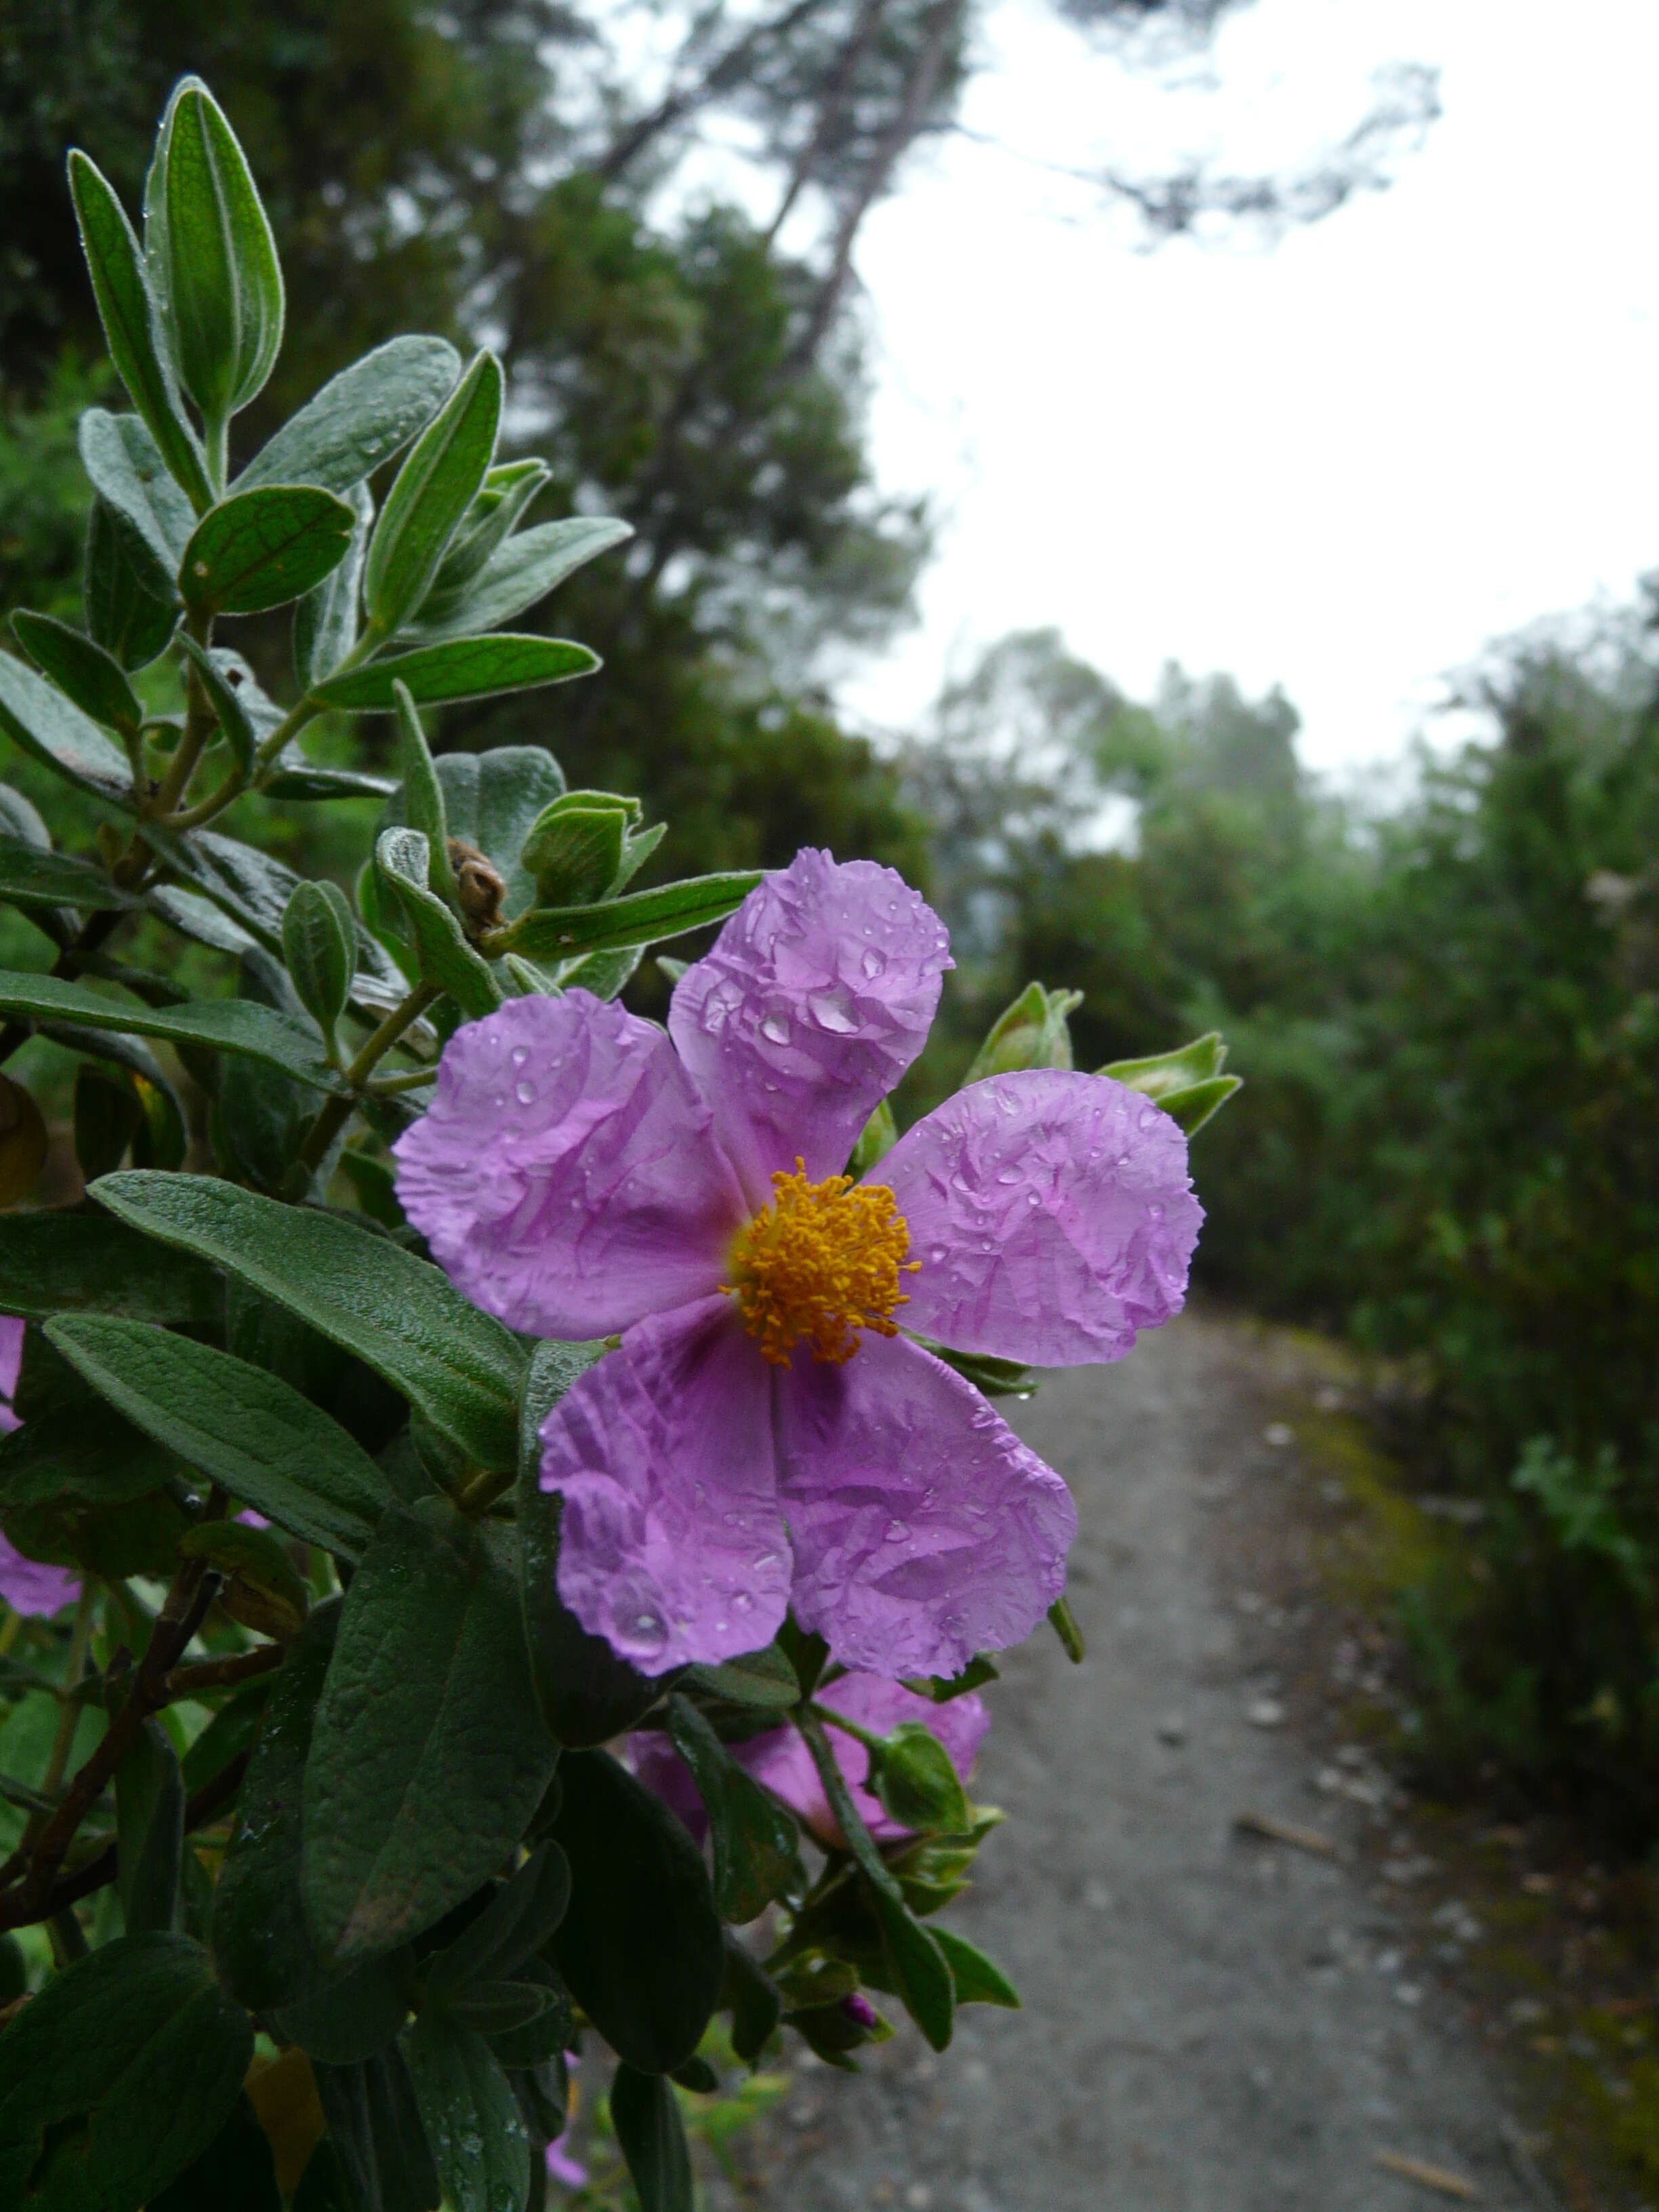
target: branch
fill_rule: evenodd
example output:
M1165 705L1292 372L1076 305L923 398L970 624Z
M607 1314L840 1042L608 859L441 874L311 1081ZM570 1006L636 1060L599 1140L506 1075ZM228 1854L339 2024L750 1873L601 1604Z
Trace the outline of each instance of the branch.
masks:
M592 166L592 173L606 182L615 181L655 137L743 79L752 55L770 40L785 37L826 4L828 0L795 0L793 4L777 18L754 26L725 51L697 80L667 95L656 108L631 125Z
M236 1685L277 1668L286 1656L286 1646L270 1642L233 1656L187 1667L173 1668L166 1677L163 1686L167 1702L193 1697L200 1691Z
M857 191L843 211L837 227L829 272L821 286L805 327L791 356L795 366L804 367L811 362L835 319L850 278L852 253L858 231L871 206L886 188L896 164L920 132L936 90L951 43L962 21L965 0L937 0L927 18L925 34L913 65L899 110L878 139Z
M112 1841L84 1865L58 1879L32 1918L46 1920L118 1879L119 1850ZM245 1774L252 1753L246 1750L236 1753L225 1767L189 1797L185 1808L184 1827L186 1833L208 1824L233 1800ZM8 1900L0 1899L0 1927L24 1924L11 1914Z

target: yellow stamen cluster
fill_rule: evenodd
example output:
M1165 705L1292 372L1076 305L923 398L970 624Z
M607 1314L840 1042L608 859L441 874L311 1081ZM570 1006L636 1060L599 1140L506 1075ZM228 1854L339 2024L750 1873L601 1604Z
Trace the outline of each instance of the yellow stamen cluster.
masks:
M810 1341L817 1361L841 1364L857 1350L857 1330L866 1328L887 1337L897 1334L890 1315L908 1298L899 1288L900 1274L918 1270L920 1262L906 1261L909 1231L889 1188L856 1183L845 1175L809 1183L802 1158L797 1158L797 1172L775 1171L773 1204L739 1231L732 1249L732 1282L721 1286L736 1297L744 1325L772 1364L788 1367L790 1349L801 1339Z

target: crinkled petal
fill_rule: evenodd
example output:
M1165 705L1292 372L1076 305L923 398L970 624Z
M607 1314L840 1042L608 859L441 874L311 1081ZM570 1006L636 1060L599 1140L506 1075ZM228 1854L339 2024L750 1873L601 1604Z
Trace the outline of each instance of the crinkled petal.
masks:
M0 1533L0 1597L19 1614L43 1617L55 1613L76 1598L81 1579L75 1572L25 1557Z
M21 1425L11 1407L20 1374L26 1324L20 1317L0 1314L0 1434L8 1433Z
M559 1595L584 1626L650 1676L689 1662L712 1662L755 1650L770 1640L783 1619L790 1583L790 1548L777 1503L769 1371L736 1321L729 1300L715 1297L630 1328L619 1347L589 1370L543 1424L541 1488L563 1495L557 1578Z
M949 957L947 933L927 903L892 871L865 860L838 864L825 852L804 848L786 870L766 878L726 923L711 951L683 975L674 991L669 1032L714 1115L716 1129L756 1209L770 1201L770 1174L793 1169L799 1156L814 1180L841 1172L870 1114L915 1060L933 1017Z
M975 1389L941 1361L906 1339L866 1335L851 1361L839 1366L796 1361L778 1384L781 1489L797 1563L791 1602L799 1625L823 1635L837 1661L886 1676L956 1674L974 1653L1019 1642L1064 1589L1066 1554L1076 1530L1076 1510L1063 1480L1026 1447Z
M709 1116L660 1029L579 989L560 998L526 996L458 1030L446 1047L431 1107L395 1146L399 1200L452 1279L472 1301L520 1330L550 1336L586 1339L617 1332L650 1312L670 1310L712 1291L720 1282L732 1237L747 1212L729 1168L713 1139Z
M1117 1359L1132 1347L1138 1330L1160 1324L1181 1311L1203 1211L1189 1185L1186 1139L1175 1121L1144 1096L1106 1078L1052 1070L1000 1074L970 1085L921 1121L881 1162L872 1178L890 1187L909 1228L910 1257L921 1265L905 1282L910 1300L898 1316L905 1327L957 1349L1049 1366Z
M922 1722L942 1744L965 1783L991 1718L981 1698L970 1692L940 1705L879 1675L854 1672L816 1692L816 1701L842 1713L874 1734L886 1735L903 1722ZM828 1802L810 1752L795 1728L786 1726L727 1746L731 1756L790 1807L819 1840L833 1847L844 1847L845 1840ZM643 1730L631 1736L629 1747L635 1771L699 1838L707 1832L707 1816L690 1772L665 1735ZM879 1841L909 1833L889 1814L866 1785L869 1755L864 1746L831 1726L825 1732L866 1826Z

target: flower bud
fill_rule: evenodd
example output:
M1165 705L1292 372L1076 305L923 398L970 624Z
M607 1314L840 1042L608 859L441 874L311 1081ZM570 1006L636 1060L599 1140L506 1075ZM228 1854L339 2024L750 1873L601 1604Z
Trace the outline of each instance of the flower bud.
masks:
M579 791L564 793L544 809L532 829L522 849L522 862L538 881L538 903L553 906L585 905L603 897L614 888L623 869L629 830L641 817L639 801L605 792Z

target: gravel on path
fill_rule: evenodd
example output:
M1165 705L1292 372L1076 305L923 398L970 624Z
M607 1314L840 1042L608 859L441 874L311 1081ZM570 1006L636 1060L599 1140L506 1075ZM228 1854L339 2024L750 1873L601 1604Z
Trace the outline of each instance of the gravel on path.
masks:
M1059 1376L1013 1416L1018 1429L1072 1483L1081 1512L1070 1591L1090 1651L1074 1668L1045 1629L1006 1661L974 1793L1009 1812L951 1920L1007 1970L1025 2000L1023 2012L967 2009L950 2051L935 2057L906 2027L853 2081L810 2065L754 2148L759 2191L736 2201L779 2212L1398 2212L1455 2203L1451 2179L1497 2212L1532 2212L1545 2201L1516 2150L1518 2113L1436 1990L1410 1980L1387 1905L1349 1850L1334 1859L1240 1831L1242 1814L1343 1834L1341 1816L1309 1794L1310 1756L1276 1726L1245 1661L1203 1500L1259 1446L1261 1413L1251 1404L1249 1334L1236 1324L1189 1312L1116 1365ZM1413 2161L1448 2179L1412 2178Z

